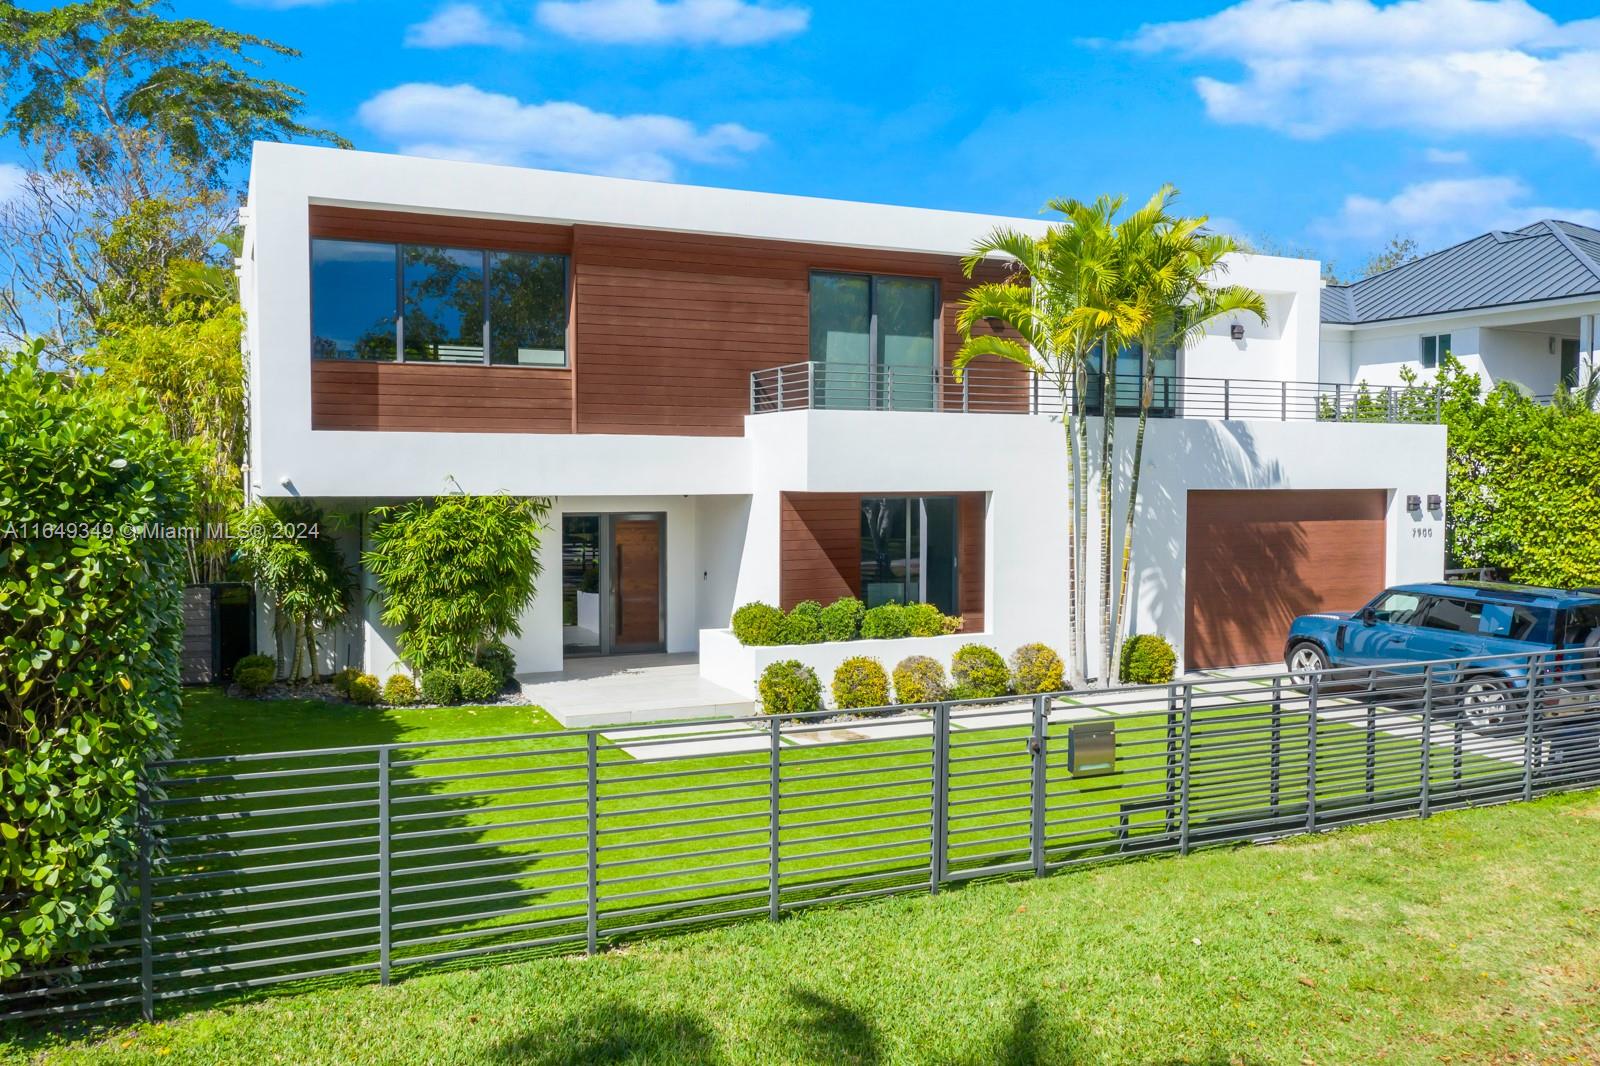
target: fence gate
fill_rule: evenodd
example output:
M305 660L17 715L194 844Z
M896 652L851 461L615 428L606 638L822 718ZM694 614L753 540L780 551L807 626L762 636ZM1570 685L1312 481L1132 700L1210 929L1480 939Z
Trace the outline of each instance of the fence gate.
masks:
M937 876L943 881L956 881L1039 868L1043 860L1043 811L1045 772L1049 752L1046 731L1046 697L1035 697L1029 708L978 706L943 707L935 718L935 784Z

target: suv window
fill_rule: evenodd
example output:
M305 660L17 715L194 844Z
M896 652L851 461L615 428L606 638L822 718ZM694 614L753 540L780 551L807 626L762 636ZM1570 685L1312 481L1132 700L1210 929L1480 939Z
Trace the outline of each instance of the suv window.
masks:
M1371 608L1377 621L1392 624L1413 624L1422 600L1418 594L1397 591L1386 593L1373 603Z
M1427 628L1454 632L1477 633L1481 603L1440 597L1432 598L1416 624Z
M1596 635L1600 628L1600 604L1574 608L1568 614L1564 643L1568 646L1584 646L1591 638L1600 640Z
M1548 630L1548 611L1518 605L1441 597L1432 597L1416 624L1432 629L1525 641L1543 640Z

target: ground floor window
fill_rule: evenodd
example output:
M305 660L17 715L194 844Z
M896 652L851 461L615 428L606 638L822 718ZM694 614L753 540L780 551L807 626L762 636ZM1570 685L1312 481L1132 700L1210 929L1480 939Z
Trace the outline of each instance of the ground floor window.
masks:
M958 577L958 500L952 496L922 497L864 497L861 504L861 598L869 608L891 602L928 602L950 615L959 614Z

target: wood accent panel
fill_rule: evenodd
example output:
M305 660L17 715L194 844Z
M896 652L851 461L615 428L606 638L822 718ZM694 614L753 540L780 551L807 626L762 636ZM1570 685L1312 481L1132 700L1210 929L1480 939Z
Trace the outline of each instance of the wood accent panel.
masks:
M860 596L861 494L785 493L781 496L780 535L780 604L786 611L803 600L815 600L825 605L843 596Z
M616 519L613 528L614 557L613 565L617 628L616 644L633 646L661 644L661 521L653 519Z
M1209 490L1188 492L1184 660L1190 670L1279 661L1290 623L1296 615L1320 611L1357 609L1384 587L1386 548L1386 493L1382 490Z
M570 433L572 409L570 373L566 370L332 360L311 360L311 421L313 430L388 430L461 432Z
M861 500L865 494L833 493L783 493L781 499L780 524L780 605L786 610L807 599L826 604L842 596L861 596ZM985 577L986 493L958 493L958 593L964 632L981 632L985 624ZM883 491L870 494L876 496L906 496L904 492ZM916 495L946 495L938 492Z
M572 229L566 226L497 219L390 210L372 210L312 204L309 208L309 229L312 237L422 244L434 244L458 247L569 254L572 244Z

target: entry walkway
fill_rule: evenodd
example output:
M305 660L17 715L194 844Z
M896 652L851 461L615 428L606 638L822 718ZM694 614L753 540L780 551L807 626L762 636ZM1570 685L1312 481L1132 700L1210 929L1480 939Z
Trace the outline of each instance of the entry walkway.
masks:
M700 678L697 654L681 653L570 658L561 672L518 675L524 695L569 728L647 723L669 720L740 717L754 714L754 701Z

